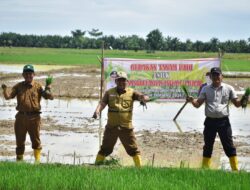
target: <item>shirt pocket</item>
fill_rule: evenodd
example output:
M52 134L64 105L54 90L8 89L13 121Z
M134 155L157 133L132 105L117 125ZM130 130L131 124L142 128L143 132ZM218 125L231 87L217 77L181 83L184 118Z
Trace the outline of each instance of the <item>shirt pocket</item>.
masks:
M229 100L229 94L226 93L222 93L221 103L223 104L227 104Z
M125 97L122 101L122 107L126 109L131 107L132 103L132 99L126 98Z
M38 93L34 92L31 92L31 98L34 103L36 103L38 100Z
M27 94L27 90L23 89L20 89L17 96L20 102L25 102L26 100Z
M109 106L113 107L114 105L115 107L116 101L116 96L112 95L109 95Z

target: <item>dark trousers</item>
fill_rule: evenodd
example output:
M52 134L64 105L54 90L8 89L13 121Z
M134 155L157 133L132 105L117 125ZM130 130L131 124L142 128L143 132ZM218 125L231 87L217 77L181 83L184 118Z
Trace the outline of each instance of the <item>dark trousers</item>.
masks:
M228 117L215 119L213 118L208 118L208 116L205 120L204 124L205 126L203 134L204 134L204 140L205 144L203 148L203 156L206 157L210 158L212 154L214 142L215 140L217 132L218 133L225 153L228 157L235 156L236 156L236 149L233 143L232 134L231 123L230 125L229 119Z
M40 115L34 115L30 116L18 113L17 112L16 119L14 129L15 129L16 143L16 154L19 155L23 155L25 150L25 148L26 134L28 133L30 137L33 149L41 149L40 133L40 129L41 121Z
M113 128L106 126L104 133L103 140L100 150L98 153L104 156L107 156L111 154L116 143L118 138L119 138L125 149L128 154L128 155L133 156L140 154L136 142L135 133L134 135L133 129L124 128L120 127L113 127Z

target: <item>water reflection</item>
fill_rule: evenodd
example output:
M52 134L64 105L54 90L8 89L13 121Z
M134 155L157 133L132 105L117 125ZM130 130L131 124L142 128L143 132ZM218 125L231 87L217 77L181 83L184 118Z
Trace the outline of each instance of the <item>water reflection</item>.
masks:
M134 107L133 124L136 131L142 130L176 132L181 132L196 131L203 132L203 123L205 118L204 113L204 106L198 109L194 108L191 104L188 104L179 116L177 121L178 123L173 122L173 119L179 109L183 104L183 102L174 102L166 103L152 102L148 103L148 109L144 111L138 102L134 102ZM42 100L42 117L48 117L54 120L58 124L71 128L91 127L98 129L101 124L102 128L106 124L107 118L107 109L104 110L102 114L102 123L97 120L92 120L92 115L98 103L98 100L88 99L56 99L53 101ZM250 135L250 129L249 116L250 112L249 108L245 111L240 108L235 108L232 104L230 107L230 119L234 135L241 135L245 136ZM14 119L15 113L16 100L5 101L1 97L0 112L0 120L7 120Z
M85 99L56 99L53 101L42 100L42 115L43 119L48 117L60 125L62 125L68 128L70 132L56 131L49 132L45 131L42 131L41 136L43 147L43 151L42 162L46 162L77 163L93 163L97 152L101 144L102 138L102 130L107 121L107 109L105 109L102 115L102 120L93 120L91 117L98 103L98 100ZM192 105L188 104L179 116L177 121L173 122L174 117L183 104L183 102L176 103L176 102L167 103L151 102L147 104L148 109L143 111L138 102L135 102L134 109L133 124L135 128L135 131L148 130L152 132L156 131L173 132L183 132L181 133L196 131L203 132L203 123L205 118L204 113L204 105L199 109L194 108ZM234 135L241 135L246 137L250 135L250 127L249 118L250 110L248 109L244 112L241 108L237 110L234 106L230 106L231 115L230 118ZM5 101L1 97L0 104L0 120L14 120L16 111L16 100ZM96 131L92 133L83 132L77 133L70 130L75 128L92 128ZM0 139L7 139L14 141L14 133L9 136L0 135ZM2 150L6 148L15 151L15 146L0 145ZM30 145L28 145L26 150L32 152ZM33 157L30 155L29 159L33 162ZM27 143L29 144L29 139Z
M179 125L177 121L173 121L180 133L184 133L183 132L180 125Z

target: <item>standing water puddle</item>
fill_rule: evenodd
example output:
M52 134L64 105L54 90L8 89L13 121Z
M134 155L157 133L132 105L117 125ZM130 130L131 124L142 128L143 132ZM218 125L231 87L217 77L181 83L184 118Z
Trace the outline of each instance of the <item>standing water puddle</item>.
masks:
M73 163L93 163L100 144L100 136L98 132L99 124L98 120L91 119L93 113L98 103L98 100L84 99L56 99L52 101L42 100L42 118L50 118L58 125L62 125L69 129L66 131L41 131L41 137L43 148L42 162L50 161L48 162ZM195 108L188 104L178 118L177 123L173 122L173 118L183 104L179 102L163 103L154 102L148 103L148 109L144 111L137 101L134 104L134 109L133 124L135 128L135 131L146 130L153 132L157 131L172 132L192 132L196 131L201 132L203 131L204 113L204 106L198 109ZM241 108L236 108L232 105L230 108L230 119L234 135L240 135L245 137L250 136L250 127L249 118L250 110L243 111ZM16 112L15 108L16 104L16 100L5 101L2 97L0 100L0 120L13 120ZM107 107L102 114L102 127L104 127L107 120ZM95 130L90 133L86 132L73 132L74 129L82 129L87 128ZM9 137L14 141L14 134L7 136L0 135L0 139ZM1 149L8 147L14 151L15 147L10 145L6 146L2 145ZM26 146L26 151L32 151L30 145ZM225 159L223 156L220 161L223 163ZM9 157L5 157L1 159L11 158Z
M188 104L179 116L176 123L172 121L174 117L183 104L182 102L176 102L164 103L152 102L147 104L148 109L144 110L139 104L138 102L134 102L134 107L133 124L135 128L135 131L144 130L149 130L153 132L157 130L167 132L181 132L196 131L203 132L203 123L205 118L204 113L204 106L198 109L194 108L191 104ZM99 123L96 119L94 122L91 118L94 111L99 101L90 99L56 99L52 101L42 100L42 117L48 117L56 121L56 123L71 128L77 128L87 126L99 127ZM249 118L250 110L246 109L245 111L240 108L235 108L232 104L230 107L230 119L234 135L239 135L246 136L250 135L250 127ZM0 120L10 120L14 119L16 112L15 108L16 104L16 100L11 100L7 101L0 97ZM107 118L107 108L105 108L102 115L103 125L105 125Z

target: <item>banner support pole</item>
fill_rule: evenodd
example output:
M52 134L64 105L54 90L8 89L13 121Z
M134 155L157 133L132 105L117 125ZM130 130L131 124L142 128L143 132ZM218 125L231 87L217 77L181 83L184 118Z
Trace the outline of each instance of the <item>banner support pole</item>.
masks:
M101 74L100 89L100 95L99 100L100 100L99 102L101 103L103 95L103 91L104 79L104 41L102 41L102 49L101 51L102 55L101 60L98 56L98 58L101 64ZM99 116L99 128L98 132L99 136L99 147L101 147L102 137L102 111Z
M222 63L221 58L222 60L223 54L224 54L220 48L218 48L218 56L220 64L220 69L222 69Z
M100 91L100 102L102 100L103 92L104 78L104 41L102 41L102 50L101 65L101 76Z

